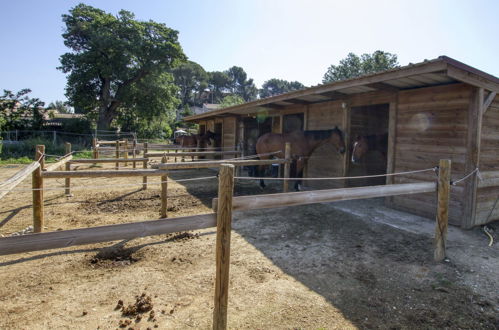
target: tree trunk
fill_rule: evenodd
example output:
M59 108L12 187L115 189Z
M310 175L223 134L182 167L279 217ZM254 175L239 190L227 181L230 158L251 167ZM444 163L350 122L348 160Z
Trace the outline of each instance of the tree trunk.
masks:
M97 127L98 130L109 130L113 118L109 114L107 107L101 107L99 110L99 114L98 118Z

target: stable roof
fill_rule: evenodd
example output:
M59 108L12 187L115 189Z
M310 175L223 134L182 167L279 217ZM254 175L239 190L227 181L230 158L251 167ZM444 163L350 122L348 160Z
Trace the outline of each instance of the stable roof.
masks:
M488 90L499 94L499 78L472 67L446 56L441 56L436 59L397 68L377 73L354 78L321 85L257 100L238 105L191 116L185 117L184 121L196 121L213 117L231 115L242 115L252 113L261 107L270 108L278 110L296 104L310 104L342 99L354 94L378 91L394 91L441 85L461 82Z

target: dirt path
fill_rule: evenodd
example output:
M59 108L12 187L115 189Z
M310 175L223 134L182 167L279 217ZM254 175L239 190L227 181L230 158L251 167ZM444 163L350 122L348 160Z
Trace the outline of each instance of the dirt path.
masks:
M234 214L229 301L229 327L235 329L355 329L495 329L499 323L499 305L497 279L499 256L497 246L488 249L478 231L465 232L466 240L449 240L449 261L437 264L432 261L432 240L430 234L404 231L373 220L380 218L398 217L398 213L386 213L379 201L365 203L363 212L356 204L320 204L269 210L257 210ZM102 329L130 328L144 329L157 327L161 329L210 328L213 308L214 276L214 229L185 234L164 235L124 241L0 257L0 316L0 328L17 329L65 329L69 328ZM67 199L60 190L46 191L46 231L68 229L158 218L160 203L158 185L142 192L135 186L117 187L112 185L141 184L141 177L97 180L81 179L73 180L73 185L85 188L95 185L105 186L94 191L73 189L74 196ZM216 196L216 179L169 184L169 213L171 217L210 212L211 199ZM0 203L0 234L7 235L20 231L31 224L31 191L17 191L6 196ZM215 172L208 170L172 172L172 179L213 176ZM255 182L237 182L235 195L261 193ZM271 184L268 192L279 192L279 184ZM49 187L61 186L61 180L48 183ZM21 187L30 187L29 179ZM124 309L116 308L122 300ZM356 215L347 211L354 207Z

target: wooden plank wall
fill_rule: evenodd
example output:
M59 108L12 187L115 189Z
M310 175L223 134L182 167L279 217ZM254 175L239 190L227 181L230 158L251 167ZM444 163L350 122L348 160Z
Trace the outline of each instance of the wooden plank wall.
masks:
M236 122L236 117L234 116L232 117L225 117L223 120L223 134L222 145L225 151L226 150L235 150L236 148L236 127L237 129ZM234 155L224 155L224 159L234 158Z
M324 144L315 150L308 161L307 177L322 177L343 176L343 156L338 153L332 145ZM343 101L332 101L323 103L313 104L308 107L307 126L306 130L324 130L331 129L337 126L342 130L345 130L342 126L344 113L342 106ZM304 185L316 189L338 188L344 186L343 180L337 180L333 181L314 181L304 182Z
M480 165L479 167L481 171L499 171L499 96L496 96L494 100L485 113L483 119L480 156ZM477 192L477 203L475 225L484 224L491 221L499 219L499 201L496 205L496 200L499 196L499 186L493 187L479 188Z
M417 170L436 166L442 158L452 159L452 180L458 179L464 175L465 170L467 135L468 111L471 93L471 88L463 83L443 86L424 88L399 92L397 111L397 123L395 147L395 172ZM436 209L436 197L434 193L394 197L392 206L430 217L434 217ZM452 188L449 217L449 222L460 226L465 198L463 184ZM402 177L395 177L394 183L403 183L436 180L436 174L431 172L407 175Z

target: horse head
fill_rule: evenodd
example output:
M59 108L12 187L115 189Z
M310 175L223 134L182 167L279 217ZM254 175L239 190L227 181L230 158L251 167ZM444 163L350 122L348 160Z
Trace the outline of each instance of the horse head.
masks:
M339 153L344 154L346 150L343 132L336 126L332 131L330 136L329 139L331 144L337 149Z
M369 149L369 145L367 137L358 135L356 138L354 144L353 142L353 147L351 159L352 163L356 163L366 154Z

